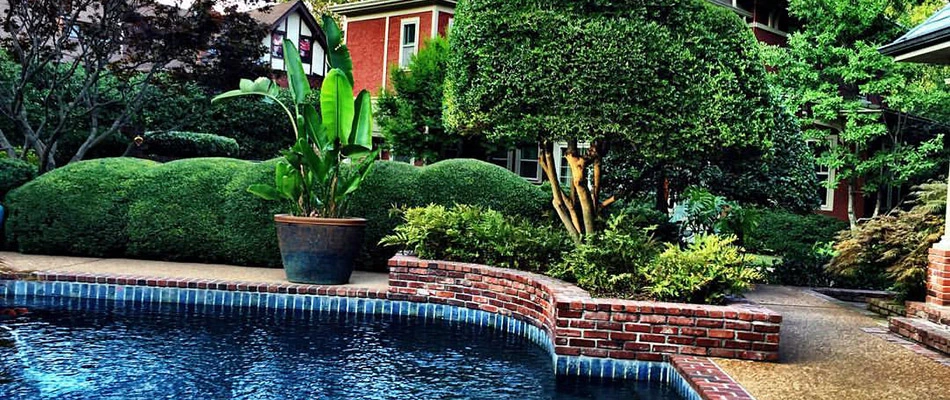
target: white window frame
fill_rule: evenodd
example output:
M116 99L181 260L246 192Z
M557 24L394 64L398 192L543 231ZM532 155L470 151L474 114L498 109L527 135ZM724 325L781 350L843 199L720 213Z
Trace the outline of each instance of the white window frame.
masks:
M446 30L446 34L450 33L451 30L453 25L454 25L454 15L453 17L449 17L448 20Z
M522 148L528 146L520 146L515 149L514 154L514 172L523 178L531 182L536 183L540 183L542 174L541 171L540 160L537 158L531 158L530 161L536 162L536 168L535 172L534 177L527 177L522 175L521 166L522 161L529 160L522 157ZM540 156L541 149L539 147L537 151Z
M825 199L822 199L822 203L819 208L820 211L827 211L829 212L834 210L835 191L837 187L836 174L835 168L828 167L826 172L820 172L816 169L816 174L819 178L823 175L827 175L827 178L826 178L820 182L826 189L826 194ZM829 149L834 149L837 145L837 135L829 135L824 139L827 141ZM810 146L819 140L812 139L805 142ZM826 184L829 182L835 183L835 185L829 188Z
M513 151L507 150L504 154L504 159L501 155L497 155L490 153L486 156L487 160L486 161L492 164L501 166L497 161L505 160L504 168L508 170L513 171L512 161L514 158Z
M405 27L408 25L415 25L415 39L411 47L411 50L413 55L418 53L420 40L420 17L414 17L412 18L405 18L400 21L399 57L398 62L399 67L404 69L408 68L411 58L405 58L406 49L411 45L405 43ZM403 64L403 60L407 60L404 66Z

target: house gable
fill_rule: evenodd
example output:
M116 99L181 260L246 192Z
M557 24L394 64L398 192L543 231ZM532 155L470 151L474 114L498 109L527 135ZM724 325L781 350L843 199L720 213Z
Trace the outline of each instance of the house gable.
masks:
M269 26L269 34L262 39L262 44L267 50L261 61L277 71L286 71L282 43L285 38L290 40L300 51L305 74L316 76L324 76L326 72L326 52L327 44L326 39L316 20L302 0L272 6L268 11L251 12L255 19Z

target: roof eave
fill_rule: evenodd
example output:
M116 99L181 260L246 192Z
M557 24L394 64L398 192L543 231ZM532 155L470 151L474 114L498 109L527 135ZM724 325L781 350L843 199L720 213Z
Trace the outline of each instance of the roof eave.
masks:
M328 10L344 16L354 16L378 13L425 6L436 6L441 5L455 8L457 0L367 0L350 3L346 3L330 6Z
M919 37L896 43L892 43L878 48L878 51L885 55L897 57L911 52L929 47L939 43L950 41L950 28L944 28Z

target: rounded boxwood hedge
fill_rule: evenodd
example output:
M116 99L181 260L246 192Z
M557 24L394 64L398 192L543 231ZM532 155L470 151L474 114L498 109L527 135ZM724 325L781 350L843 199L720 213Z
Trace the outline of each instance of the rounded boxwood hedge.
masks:
M161 164L139 159L120 158L92 160L71 164L48 173L9 194L10 216L6 225L7 239L19 252L104 257L124 257L279 267L281 263L272 216L281 212L281 204L262 200L246 191L251 183L272 182L275 160L261 163L221 158L196 158ZM394 208L457 203L490 207L508 214L532 217L543 215L550 202L542 189L495 165L475 160L450 160L420 168L403 163L379 161L375 171L350 201L350 214L368 219L367 232L359 267L363 269L381 269L395 250L378 247L378 241L400 223L399 217L391 212Z
M144 136L145 152L160 157L190 158L207 157L233 157L238 155L241 148L235 139L214 134L179 131L167 131L165 132L147 132Z

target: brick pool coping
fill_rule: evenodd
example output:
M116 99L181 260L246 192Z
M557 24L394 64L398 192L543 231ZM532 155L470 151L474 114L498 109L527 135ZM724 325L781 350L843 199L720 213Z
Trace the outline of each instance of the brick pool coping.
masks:
M0 274L0 279L83 283L239 292L360 298L438 304L480 311L520 320L541 329L553 343L549 344L559 371L566 367L559 364L579 361L588 368L594 365L619 369L624 362L668 362L701 399L753 399L746 391L706 356L720 356L758 360L777 361L780 315L750 303L722 306L712 306L593 298L585 291L565 282L541 275L473 264L420 260L414 257L398 256L391 259L388 290L297 284L263 284L220 280L163 278L144 276L39 271Z

